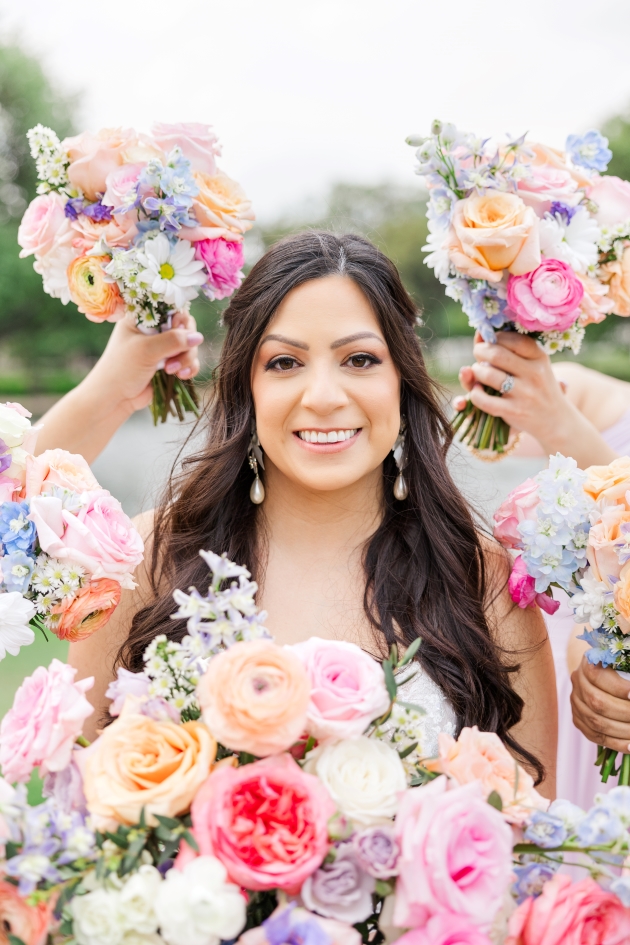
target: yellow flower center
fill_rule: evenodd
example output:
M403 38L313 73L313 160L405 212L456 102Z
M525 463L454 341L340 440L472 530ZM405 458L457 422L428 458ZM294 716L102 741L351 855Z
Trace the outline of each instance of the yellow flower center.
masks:
M165 261L160 267L160 275L163 279L167 279L169 280L173 278L175 274L175 270L171 264Z

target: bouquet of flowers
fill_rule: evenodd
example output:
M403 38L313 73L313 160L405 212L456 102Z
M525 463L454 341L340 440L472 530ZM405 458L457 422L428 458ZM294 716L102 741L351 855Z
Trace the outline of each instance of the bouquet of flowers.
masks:
M550 458L550 467L514 490L495 514L495 538L516 554L509 582L512 599L522 608L537 604L548 613L554 613L561 604L551 596L555 587L566 593L576 622L591 627L580 637L590 643L586 655L591 663L614 668L623 675L630 673L630 488L630 457L620 457L607 466L594 466L584 471L578 469L575 460L558 455ZM630 755L623 755L619 769L615 768L617 752L600 747L598 758L603 781L618 773L620 785L630 785Z
M352 945L398 941L402 945L529 943L543 915L566 935L593 921L619 944L630 936L630 880L618 869L630 854L630 788L618 788L587 813L561 800L549 805L495 735L466 727L457 739L442 734L438 759L423 757L421 707L400 700L399 686L412 671L416 644L400 659L395 646L381 666L354 644L313 638L293 646L277 647L264 628L265 614L257 614L249 572L222 557L202 551L213 575L207 593L176 591L177 619L187 618L187 633L180 642L158 636L146 650L143 673L120 670L108 691L112 721L88 748L75 744L83 721L92 710L71 668L56 662L25 680L0 728L0 841L6 850L0 864L0 921L15 945L43 945L47 941L85 945ZM580 855L592 875L576 883L556 872L564 857ZM35 766L43 777L45 801L34 808L27 806L24 785Z
M628 269L630 242L630 183L611 176L601 176L612 156L607 140L596 131L568 137L564 153L540 144L525 144L525 136L499 143L460 132L453 125L435 121L428 137L410 137L407 143L417 146L418 172L429 188L427 211L429 233L425 261L445 288L446 294L461 304L471 324L487 342L495 342L495 330L516 331L536 338L550 354L569 348L578 353L587 324L602 321L608 313L630 316ZM484 413L469 401L452 422L462 441L484 458L496 459L505 454L510 430L504 420ZM485 388L492 396L510 391L509 379L504 391Z
M143 559L143 542L117 500L100 487L84 458L59 449L49 450L36 457L30 453L37 433L30 423L30 413L17 403L0 404L0 661L9 653L15 656L21 647L34 642L34 631L51 632L60 639L76 641L87 638L108 621L119 602L122 588L133 588L132 572Z
M216 136L208 126L195 123L171 124L157 123L148 135L129 129L106 129L94 134L86 133L60 141L54 131L39 124L27 133L39 180L38 195L26 210L18 234L22 257L34 255L34 268L42 277L45 292L67 304L71 299L92 322L117 321L129 312L139 330L148 333L168 330L176 312L185 311L201 292L210 300L227 298L242 283L243 238L254 218L250 204L240 186L217 167L216 158L221 153ZM153 418L165 421L168 413L199 412L193 382L158 371L153 379Z

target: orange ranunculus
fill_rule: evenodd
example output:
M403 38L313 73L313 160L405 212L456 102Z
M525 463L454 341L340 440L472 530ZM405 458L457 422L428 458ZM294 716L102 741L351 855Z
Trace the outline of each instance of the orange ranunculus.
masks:
M44 945L47 939L49 929L53 920L53 911L56 897L51 898L47 903L40 902L35 906L30 906L18 892L16 886L0 880L0 945L9 945L9 934L20 940L26 945Z
M73 454L61 449L52 449L44 452L36 457L29 454L26 461L26 495L28 499L41 494L46 484L53 485L79 493L101 488L98 483L85 459L80 454Z
M619 503L626 504L626 493L630 488L630 458L623 456L615 459L608 466L592 466L586 469L587 479L583 490L596 502L603 500L607 505Z
M103 321L124 310L124 306L116 283L106 281L103 266L110 261L108 256L97 256L81 255L72 260L67 270L67 276L70 295L80 311L93 321Z
M86 639L108 622L120 601L121 593L121 585L116 581L106 578L92 581L80 589L74 598L64 598L61 603L51 608L51 614L54 619L51 629L59 639L74 642Z

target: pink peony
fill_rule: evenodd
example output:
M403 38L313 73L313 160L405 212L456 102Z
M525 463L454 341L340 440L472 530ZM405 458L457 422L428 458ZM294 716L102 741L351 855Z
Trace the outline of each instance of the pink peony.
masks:
M518 527L522 521L532 521L536 519L539 501L537 493L538 485L533 479L529 478L510 493L506 499L494 514L494 536L505 548L518 549L521 544L521 537Z
M294 645L291 649L303 663L311 683L311 692L307 715L307 732L319 741L330 739L339 740L361 735L372 721L385 713L389 707L390 703L382 668L371 656L352 643L328 640L312 637L306 642Z
M514 562L508 583L508 590L513 601L522 609L538 606L547 613L554 614L561 604L545 593L537 593L535 589L535 579L528 574L526 565L521 556L517 556Z
M456 915L444 913L431 918L424 928L413 929L396 940L397 945L492 945L490 940L476 925L471 924L469 920Z
M550 211L553 202L558 201L570 206L578 205L582 193L576 193L578 186L569 171L548 165L530 167L531 175L518 182L518 194L527 205L533 208L539 217L543 217L546 212Z
M116 167L109 172L106 179L106 187L102 202L104 205L118 208L122 205L123 200L135 186L142 171L145 165L142 163L134 163L132 164L124 164Z
M597 176L587 190L587 197L599 206L594 216L600 226L613 226L630 220L630 182L611 175Z
M48 450L36 457L31 455L27 456L26 471L26 498L29 499L46 491L52 491L46 487L56 486L78 493L99 489L98 483L85 459L80 454L73 454L61 449Z
M21 258L34 254L38 257L45 256L58 244L69 244L72 232L69 221L66 217L64 212L65 200L57 193L53 192L43 195L37 196L29 205L23 216L18 232L18 243L22 248L19 254Z
M242 268L244 264L243 243L236 241L229 241L220 237L216 239L203 239L198 241L195 246L195 252L196 258L204 263L208 272L208 285L212 291L214 298L220 300L227 297L240 286L243 278Z
M507 289L507 302L517 321L527 331L538 331L563 330L570 327L578 317L584 293L584 286L571 267L563 261L555 259L544 259L536 269L524 275L510 276Z
M76 669L53 658L48 669L40 665L31 676L26 678L16 693L12 707L0 722L0 765L7 781L27 782L34 768L39 766L41 775L62 770L69 764L75 739L80 735L85 720L94 710L84 695L94 684L93 677L75 681Z
M194 799L191 810L194 834L201 854L216 856L226 868L231 880L251 890L280 889L296 893L304 880L320 866L329 849L327 820L335 813L335 805L321 782L315 777L304 772L290 756L281 754L239 768L225 767L215 771L202 786Z
M215 158L221 153L217 137L210 126L193 122L183 123L154 123L151 129L151 133L157 145L167 154L176 146L180 148L184 156L190 160L193 170L212 175L217 173Z
M76 515L63 508L61 499L51 496L35 496L31 501L30 519L35 523L41 548L44 552L61 559L71 561L85 568L95 578L110 578L120 583L124 588L133 589L134 584L130 574L143 559L144 544L140 536L117 500L104 490L98 490L87 494L87 502Z
M512 853L512 831L501 814L487 802L480 782L453 787L444 775L426 785L403 794L396 820L396 835L402 851L398 866L399 874L395 892L394 925L401 928L423 927L433 915L456 914L483 928L490 926L503 901L505 891L510 881Z
M238 938L236 945L279 945L279 943L300 943L316 945L361 945L362 939L360 933L354 928L345 923L330 919L322 918L292 904L288 906L280 905L263 925L248 930Z
M527 898L511 917L506 945L626 945L630 940L630 909L625 908L614 894L603 890L590 876L574 884L568 875L556 874L544 887L540 896Z
M137 141L137 134L131 129L103 129L94 135L88 132L64 140L61 145L68 153L70 160L68 175L71 184L80 189L89 200L94 200L105 192L107 178L111 171L123 164L123 151Z

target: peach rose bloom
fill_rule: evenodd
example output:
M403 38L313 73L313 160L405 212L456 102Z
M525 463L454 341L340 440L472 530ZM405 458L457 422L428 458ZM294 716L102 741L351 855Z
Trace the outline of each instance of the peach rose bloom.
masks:
M9 945L9 934L20 940L26 945L45 945L49 929L53 923L53 912L57 896L53 895L47 903L41 901L35 906L30 906L27 902L18 892L15 886L7 882L0 880L0 945Z
M475 727L463 728L457 740L445 733L439 734L439 757L425 765L429 770L445 774L453 778L461 785L476 781L481 782L484 796L489 796L493 791L499 794L503 803L503 816L510 824L524 825L533 810L546 810L550 803L536 791L532 777L518 764L495 733L481 732Z
M228 239L240 239L245 232L250 229L255 218L250 202L239 184L219 170L214 176L196 171L193 175L200 191L193 201L194 214L200 226L189 228L185 227L179 232L180 237L195 242L202 239L212 239L221 236Z
M260 757L276 754L290 748L306 730L307 712L310 696L310 685L306 671L300 659L288 649L265 640L238 643L213 658L197 687L197 694L202 710L202 719L219 743L236 752L244 751ZM226 679L230 681L229 687L225 685Z
M450 230L445 245L454 266L468 277L499 283L506 269L514 275L523 275L537 268L541 260L537 219L535 212L531 207L527 207L522 199L514 194L494 192L483 196L473 196L457 201Z
M80 454L72 454L62 449L45 450L40 456L28 455L26 463L26 495L28 499L41 494L46 485L54 485L75 492L81 492L99 489L100 487L86 460Z
M114 580L103 578L91 582L81 588L73 598L67 597L50 609L54 619L50 622L52 631L59 639L74 642L86 639L107 623L120 602L121 592L121 585Z
M570 166L567 162L563 153L544 144L528 142L527 147L534 152L534 157L531 162L534 167L549 166L561 170L566 170L581 188L589 186L592 182L592 178L586 174L578 167Z
M613 505L617 503L622 503L630 506L626 494L630 489L630 457L618 457L606 466L591 466L586 469L587 479L583 487L585 492L596 502L601 502L605 505Z
M620 574L618 583L614 586L614 601L617 609L625 620L624 624L621 628L625 634L630 632L630 592L630 561L622 567Z
M575 272L578 279L583 283L584 293L580 309L579 325L583 327L603 321L608 314L612 313L614 307L614 302L609 294L609 286L601 283L598 279Z
M612 311L619 316L625 317L630 316L630 244L626 241L624 245L623 253L621 258L605 264L599 270L600 279L609 286L609 296L613 304Z
M77 305L79 312L84 313L89 320L98 322L108 320L115 320L113 316L122 317L124 313L124 305L116 283L106 281L103 266L110 261L108 256L93 256L83 255L74 259L68 267L67 273L68 283L71 299Z
M593 570L594 576L598 581L604 582L610 586L611 580L620 577L621 567L615 549L615 543L624 540L624 536L620 526L630 522L630 512L622 503L605 507L602 512L600 520L589 530L587 553L588 560Z
M123 152L137 142L137 134L131 129L119 129L103 129L95 135L88 132L65 139L62 143L62 148L67 151L70 161L68 176L71 183L82 191L89 200L96 200L99 194L104 194L106 187L106 179L111 170L123 163Z
M156 826L155 814L173 817L187 812L195 795L208 776L216 756L217 744L205 725L196 721L177 724L169 720L157 721L135 712L133 699L128 699L120 716L110 724L89 748L77 753L77 762L81 771L87 807L98 830L115 829L118 823L133 825L139 821L141 810L145 808L148 824Z

